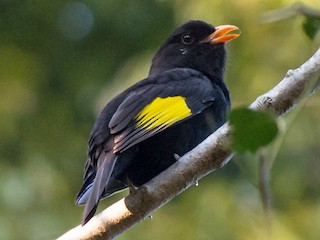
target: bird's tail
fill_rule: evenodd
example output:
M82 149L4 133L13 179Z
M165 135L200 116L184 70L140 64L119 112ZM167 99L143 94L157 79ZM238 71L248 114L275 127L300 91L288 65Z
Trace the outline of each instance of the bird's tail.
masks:
M96 210L101 196L109 180L115 164L117 159L117 156L110 151L111 152L107 152L102 160L102 162L98 167L97 172L92 183L87 185L85 189L85 194L89 195L87 200L86 203L85 208L83 213L81 225L85 225L93 216ZM87 198L82 194L81 198L78 196L77 203L81 204L81 200L79 199L83 198Z

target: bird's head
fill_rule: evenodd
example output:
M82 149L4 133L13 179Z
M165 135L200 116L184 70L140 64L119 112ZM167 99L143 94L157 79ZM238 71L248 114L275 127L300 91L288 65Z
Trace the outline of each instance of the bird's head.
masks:
M199 71L217 80L222 80L226 54L224 46L227 42L238 37L240 33L229 33L235 31L239 31L238 27L231 25L224 25L216 27L202 21L190 21L184 24L175 30L158 50L152 61L152 65L150 69L150 75L174 68L191 68Z

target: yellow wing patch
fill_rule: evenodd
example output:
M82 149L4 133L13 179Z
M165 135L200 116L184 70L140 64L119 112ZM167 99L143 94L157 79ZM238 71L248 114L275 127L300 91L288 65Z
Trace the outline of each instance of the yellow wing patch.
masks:
M187 106L185 98L180 96L170 97L162 98L158 97L140 111L135 118L137 122L137 126L145 128L149 130L159 127L167 127L177 122L186 118L192 114L191 109Z

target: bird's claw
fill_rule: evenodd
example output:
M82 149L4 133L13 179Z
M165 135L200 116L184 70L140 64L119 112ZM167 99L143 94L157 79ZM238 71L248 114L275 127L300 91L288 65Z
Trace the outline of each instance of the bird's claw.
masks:
M130 194L131 194L136 191L137 191L138 187L134 185L132 181L130 180L128 176L126 176L126 179Z

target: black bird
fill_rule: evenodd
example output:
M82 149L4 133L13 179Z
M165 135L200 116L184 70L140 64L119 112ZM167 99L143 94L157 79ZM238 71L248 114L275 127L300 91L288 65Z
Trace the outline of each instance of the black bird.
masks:
M215 27L202 21L189 21L175 30L158 50L153 59L149 74L147 78L135 84L111 100L104 108L97 119L92 130L89 141L88 158L85 165L84 182L77 196L76 203L80 205L85 204L82 221L82 226L91 219L95 212L100 199L104 198L115 192L131 186L139 187L148 181L177 161L177 156L182 156L197 145L218 128L226 121L226 114L230 106L230 99L228 90L223 80L224 67L226 58L225 43L239 36L239 33L229 33L239 29L235 26L227 25Z

